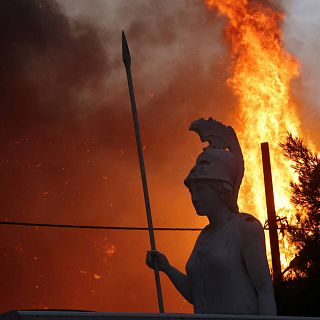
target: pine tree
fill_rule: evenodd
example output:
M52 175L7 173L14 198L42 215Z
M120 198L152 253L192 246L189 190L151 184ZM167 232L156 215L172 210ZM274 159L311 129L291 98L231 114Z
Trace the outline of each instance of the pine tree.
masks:
M320 315L320 309L319 305L320 297L320 199L320 158L306 147L301 139L293 137L289 132L285 143L281 144L284 155L292 162L292 167L298 175L298 182L291 181L292 195L291 201L295 207L295 214L297 223L288 227L287 234L291 242L297 249L297 255L290 263L288 270L295 275L294 279L287 278L284 283L282 295L286 296L285 301L290 301L288 306L283 306L284 313L292 315Z

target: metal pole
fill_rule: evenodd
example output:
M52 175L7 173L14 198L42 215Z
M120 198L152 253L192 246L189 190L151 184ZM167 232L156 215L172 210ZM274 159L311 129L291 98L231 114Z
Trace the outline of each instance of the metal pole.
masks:
M264 180L266 200L267 211L268 217L269 230L271 251L272 260L273 278L275 285L278 286L282 281L281 266L279 245L278 238L276 215L273 188L271 167L270 158L269 147L268 142L263 142L265 143L261 143L262 159L263 164Z
M140 168L141 177L142 181L145 204L148 226L151 249L155 251L156 249L153 224L149 197L147 183L146 172L144 162L142 146L140 133L134 91L133 82L131 72L131 58L128 46L124 32L122 30L122 48L123 60L126 70L131 104L133 120L137 146ZM164 312L162 293L161 287L160 278L157 262L154 258L154 271L157 293L159 309L160 313Z

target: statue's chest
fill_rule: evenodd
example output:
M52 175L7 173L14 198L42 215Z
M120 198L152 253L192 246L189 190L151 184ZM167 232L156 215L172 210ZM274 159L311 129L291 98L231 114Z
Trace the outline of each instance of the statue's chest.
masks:
M189 272L201 272L209 269L211 272L220 271L226 271L233 268L235 265L239 265L241 259L239 234L231 225L220 232L215 233L205 232L201 234L197 240L191 255L187 264L187 268Z

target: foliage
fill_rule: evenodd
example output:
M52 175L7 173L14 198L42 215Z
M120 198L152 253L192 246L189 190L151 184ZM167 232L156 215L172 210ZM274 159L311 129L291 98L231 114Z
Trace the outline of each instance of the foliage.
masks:
M319 290L320 284L320 182L320 160L319 156L312 152L304 145L302 140L288 133L285 143L279 145L283 148L284 155L292 162L292 166L298 175L298 181L290 183L292 190L292 196L291 200L295 207L295 215L297 219L297 223L288 227L287 234L292 244L296 246L298 250L296 257L292 261L287 269L295 274L295 278L286 278L280 291L281 291L283 313L290 315L319 315L320 313L318 304L320 300L320 294Z

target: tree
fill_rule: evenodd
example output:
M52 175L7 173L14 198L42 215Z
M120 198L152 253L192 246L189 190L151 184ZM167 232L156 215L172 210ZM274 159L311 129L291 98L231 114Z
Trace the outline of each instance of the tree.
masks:
M293 134L288 133L285 143L280 144L284 154L288 159L292 161L292 167L298 175L298 182L291 181L290 185L292 189L292 196L291 200L295 207L295 215L298 222L294 225L289 225L287 234L291 242L298 250L295 258L291 261L289 267L285 270L290 272L295 277L291 278L287 277L281 292L283 313L294 315L320 315L320 308L319 304L320 298L320 160L319 156L312 152L304 145L302 140L291 135Z

